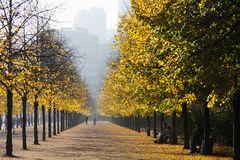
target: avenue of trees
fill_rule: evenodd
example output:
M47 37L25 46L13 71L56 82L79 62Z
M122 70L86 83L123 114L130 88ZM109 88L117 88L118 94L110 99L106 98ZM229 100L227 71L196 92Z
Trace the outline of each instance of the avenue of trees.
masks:
M44 6L39 0L0 0L0 84L1 114L6 114L6 124L7 128L6 145L6 156L13 156L12 129L13 121L13 115L21 115L22 123L22 131L23 149L27 149L26 132L27 114L27 110L32 110L34 115L34 144L39 144L38 135L39 109L42 109L43 129L43 140L45 140L46 127L45 116L45 112L48 112L48 136L55 135L61 131L65 130L67 124L65 121L72 119L72 124L68 123L71 126L75 125L73 119L87 110L89 98L87 87L85 83L78 74L78 70L74 62L75 57L73 52L65 43L57 31L50 29L49 24L57 7ZM53 127L53 133L51 129Z
M189 134L188 114L193 113L193 111L200 108L203 113L202 123L204 128L204 138L201 153L205 155L211 154L211 137L213 136L211 124L219 122L228 122L233 128L233 137L234 159L240 159L240 119L239 115L240 103L240 6L240 0L183 0L131 0L131 11L127 14L122 16L115 39L115 48L119 53L119 57L111 61L109 74L106 79L99 99L100 111L105 114L122 119L137 119L136 122L142 117L146 117L149 125L149 117L154 117L154 132L156 132L156 115L161 115L163 120L164 115L172 115L172 144L177 144L176 127L176 118L181 114L184 134L184 148L189 148ZM199 120L195 116L195 124Z

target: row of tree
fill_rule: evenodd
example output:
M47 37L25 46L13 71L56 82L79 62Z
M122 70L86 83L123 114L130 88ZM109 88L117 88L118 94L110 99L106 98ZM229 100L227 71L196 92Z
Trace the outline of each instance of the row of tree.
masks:
M197 107L202 106L204 111L204 136L202 154L211 154L211 135L209 110L220 117L226 117L226 113L233 112L234 116L232 123L234 126L234 159L240 159L240 138L239 140L240 124L239 112L240 106L240 81L239 77L240 69L240 17L239 0L232 1L228 0L223 1L219 0L158 0L154 1L146 0L131 0L131 11L127 14L122 16L115 39L115 49L120 52L117 59L112 60L110 73L107 77L99 99L100 109L104 114L115 116L127 117L132 116L136 117L141 116L146 117L157 113L172 114L172 120L175 121L177 113L182 113L185 119L183 124L185 139L188 139L188 131L187 116L188 110L187 106L192 106ZM188 141L185 141L185 148L189 147ZM173 131L175 131L175 123L173 122Z
M1 101L1 111L6 112L7 129L6 144L6 156L13 156L12 133L12 121L13 109L21 108L22 112L22 125L23 149L27 149L26 134L26 111L27 107L33 107L34 111L34 143L38 145L38 127L37 123L38 117L38 110L41 106L45 111L45 107L51 114L52 109L55 113L56 109L64 111L75 112L81 112L87 109L88 101L88 91L85 83L78 74L78 69L74 62L75 57L72 50L65 44L61 35L54 30L50 29L49 25L54 14L58 7L52 7L48 5L44 5L38 0L0 0L0 81L1 99L7 99Z

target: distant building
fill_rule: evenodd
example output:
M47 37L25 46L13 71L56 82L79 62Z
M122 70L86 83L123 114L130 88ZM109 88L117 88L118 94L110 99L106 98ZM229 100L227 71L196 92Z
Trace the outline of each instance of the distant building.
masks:
M89 87L93 100L96 101L97 98L99 94L99 90L101 89L102 83L107 71L107 61L111 50L110 46L112 45L108 44L100 44L97 36L89 33L87 29L79 27L74 28L76 29L70 28L62 28L61 31L62 35L66 38L66 40L76 52L77 56L82 56L81 61L78 61L81 74L86 81Z
M104 79L107 73L107 64L108 60L111 55L111 48L115 31L116 30L108 29L107 31L107 23L106 14L103 9L94 7L87 10L81 10L77 15L75 19L73 28L62 28L61 31L62 35L66 38L66 40L76 52L77 56L82 56L81 60L78 60L80 73L86 81L89 87L90 93L94 102L96 108L97 104L96 102Z
M90 33L95 35L99 37L99 42L102 43L106 43L107 37L106 38L107 32L107 23L106 14L104 10L105 9L94 7L87 10L81 10L77 15L74 21L74 27L76 28L80 27L82 28L86 28L89 32Z

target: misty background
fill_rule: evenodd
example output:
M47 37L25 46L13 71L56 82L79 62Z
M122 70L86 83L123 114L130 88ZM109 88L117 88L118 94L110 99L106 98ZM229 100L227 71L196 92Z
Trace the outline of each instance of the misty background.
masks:
M92 104L94 108L97 108L97 99L105 77L108 71L107 64L109 58L117 54L112 51L112 45L113 41L120 15L125 14L129 9L130 4L128 0L50 0L52 1L46 1L54 6L59 5L61 9L57 10L56 16L55 18L57 22L53 24L53 27L57 29L64 38L66 42L75 52L77 57L82 57L76 60L78 64L79 72L87 83L90 93L92 100Z

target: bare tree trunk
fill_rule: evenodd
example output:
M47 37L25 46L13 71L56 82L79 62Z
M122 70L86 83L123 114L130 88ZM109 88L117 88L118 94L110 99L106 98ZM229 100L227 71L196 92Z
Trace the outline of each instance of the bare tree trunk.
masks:
M71 112L71 121L70 125L71 123L71 128L75 126L75 115L74 117L75 113ZM94 123L94 125L95 125L95 124Z
M134 131L135 131L139 130L137 128L137 116L134 116ZM122 121L121 118L120 121Z
M0 115L0 130L2 130L2 115Z
M157 114L155 110L154 112L153 121L154 119L153 126L153 133L154 131L153 135L154 133L154 138L157 138L157 125L156 124Z
M150 136L151 132L150 134L151 129L150 122L150 116L148 114L147 119L147 136Z
M11 90L9 89L7 89L7 118L6 116L7 124L7 132L6 147L6 156L13 156L13 151L12 136L12 118L13 102L13 94Z
M60 127L61 132L65 131L63 129L63 110L61 110L60 114L61 112L61 119L60 117L61 121L61 126L60 124L61 128Z
M62 116L63 120L62 118L63 123L62 121L63 127L63 131L65 131L65 112L66 111L62 110L62 114L63 114Z
M68 115L68 127L71 128L72 128L73 117L72 116L72 112L69 112Z
M68 111L65 111L65 129L68 130Z
M56 109L54 104L53 117L53 135L56 135Z
M240 132L240 116L239 118L240 114L240 90L239 90L235 93L233 103L234 118L233 133L233 147L234 151L233 158L235 160L239 160L240 158L240 136L239 138Z
M52 137L51 128L51 107L49 107L48 112L48 137Z
M34 105L34 144L39 144L38 137L38 102L39 101L35 100Z
M177 140L176 129L176 111L174 110L172 114L172 131L171 140L171 144L177 144Z
M59 110L57 108L57 134L60 134L60 131L59 126L60 128L59 123Z
M42 140L45 141L46 139L46 119L45 112L46 114L45 110L45 107L46 106L42 105L42 128L43 126L42 130L43 128L42 135Z
M186 102L182 104L182 117L183 123L184 137L184 149L188 149L190 148L189 145L189 141L188 126L188 113L187 108L187 104Z
M207 155L211 154L211 143L209 138L210 136L210 121L209 108L207 107L208 103L206 101L204 104L204 137L202 146L201 150L201 154L203 155Z
M141 125L140 118L141 118L138 114L137 119L137 132L140 133L141 131Z
M164 130L164 113L161 113L160 116L160 128L162 134Z
M12 120L13 102L13 93L11 89L7 88L6 93L7 91L7 118L6 116L7 124L7 129L6 146L6 156L13 156L13 152L12 135ZM10 14L6 17L4 18L8 18L7 26L8 30L7 37L7 46L9 54L11 53L12 49L12 40L11 40L13 35L12 31L13 19L13 4L12 0L9 0L9 10L8 14ZM11 69L12 65L9 61L8 66L8 72L11 73Z
M26 111L27 105L27 95L24 95L22 98L22 115L23 113L22 122L22 146L24 150L27 150L27 146L26 135L26 122L27 116L25 115L27 115Z

